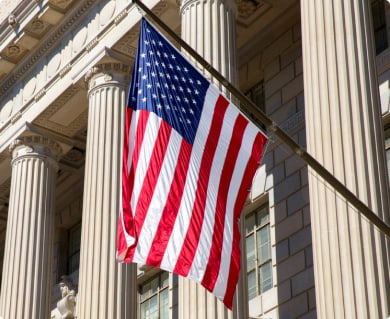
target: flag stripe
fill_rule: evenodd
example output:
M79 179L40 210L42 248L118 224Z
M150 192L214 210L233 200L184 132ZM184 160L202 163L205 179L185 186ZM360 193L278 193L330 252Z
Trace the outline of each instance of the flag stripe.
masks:
M175 166L178 161L180 146L182 139L180 135L172 129L170 133L168 144L167 144L164 157L152 196L149 207L148 207L144 222L140 230L140 236L143 240L139 241L133 258L135 262L146 263L149 251L153 242L157 228L163 212L162 203L166 203L175 172ZM168 124L163 121L160 125L170 127ZM158 120L156 115L152 113L150 117L156 117L156 120Z
M145 136L143 144L141 148L142 160L138 164L135 181L140 181L141 187L139 187L139 192L142 196L137 195L138 200L135 204L135 208L134 212L135 218L135 226L138 234L140 234L151 203L151 202L160 173L162 165L164 160L165 154L172 130L172 127L167 124L159 118L153 116L149 116L147 132ZM133 259L134 255L134 249L132 253L128 258ZM146 166L147 168L143 177L142 171ZM137 179L137 175L142 175L141 179ZM137 249L139 249L139 240L137 244ZM157 137L158 135L158 142L155 142ZM152 128L158 128L158 130Z
M154 236L154 239L148 254L148 259L146 260L146 264L159 268L167 247L179 209L177 203L182 200L183 192L188 171L191 155L191 145L184 139L181 144L178 157L180 160L177 164L167 200L156 232Z
M242 181L234 210L235 220L239 218L241 214L241 211L247 196L247 191L252 183L252 179L255 173L263 151L263 147L266 142L264 134L258 133L253 144L251 157L249 158ZM227 287L225 295L223 299L224 304L231 310L232 308L232 300L234 295L236 284L238 280L240 272L240 232L238 227L238 223L234 223L234 227L233 246L228 279L226 287Z
M200 174L199 174L202 158L200 155L204 153L206 140L207 141L214 116L214 107L219 97L219 91L214 87L210 85L205 98L205 103L211 107L204 108L200 121L199 128L193 146L190 162L190 169L188 173L183 196L180 206L178 215L163 259L161 263L161 268L172 272L177 262L190 221L193 208L193 203L195 202L196 188Z
M219 96L215 108L213 118L202 159L199 175L202 177L198 179L196 191L195 202L193 208L189 226L188 227L185 239L182 245L181 251L175 267L174 272L182 275L187 276L192 264L193 259L196 253L204 217L205 207L207 196L207 192L210 173L214 158L223 122L223 118L222 116L225 112L229 103L223 96Z
M221 176L218 194L217 205L211 251L204 277L202 281L202 285L211 291L213 291L219 273L224 231L223 231L225 223L226 205L228 194L230 184L239 150L247 123L248 123L243 116L239 115L234 126L233 132Z
M236 203L240 200L239 196L241 187L242 187L241 182L244 177L246 167L249 157L254 155L250 154L246 147L241 146L237 159L230 185L227 203L226 219L225 219L222 255L220 270L218 276L213 292L218 298L223 299L226 289L230 269L232 252L234 252L236 248L235 243L237 234L239 239L239 233L233 234L237 231L234 227L238 225L238 219L239 215L235 215ZM252 126L248 125L245 130L242 140L251 145L255 142L258 132L257 130L254 130ZM246 197L248 192L248 188L242 190L242 194Z

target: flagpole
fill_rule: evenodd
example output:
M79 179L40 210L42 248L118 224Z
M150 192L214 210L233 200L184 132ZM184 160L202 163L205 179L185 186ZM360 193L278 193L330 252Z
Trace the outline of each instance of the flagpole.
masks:
M283 142L301 158L317 173L349 202L370 221L382 231L386 236L390 238L390 226L387 224L353 193L343 184L336 178L320 163L308 153L285 132L263 112L238 89L232 84L190 46L183 40L178 35L147 7L139 0L131 0L143 11L160 27L168 34L201 65L229 91L240 101L240 106L243 106L245 113L254 115Z

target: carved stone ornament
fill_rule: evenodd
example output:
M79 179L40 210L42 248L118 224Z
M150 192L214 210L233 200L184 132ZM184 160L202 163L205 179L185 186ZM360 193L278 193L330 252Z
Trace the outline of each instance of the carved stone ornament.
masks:
M69 278L65 276L62 276L62 280L59 285L59 286L61 293L61 300L57 302L57 309L61 315L60 319L74 319L75 317L76 295L76 293L74 289L73 284Z
M14 29L17 25L17 20L15 15L14 14L10 14L8 17L8 21L9 25L11 25Z
M88 85L89 89L92 89L102 84L109 82L114 82L123 83L123 85L127 85L130 80L131 71L131 67L127 65L120 63L105 63L107 64L102 64L95 66L88 70L84 78L85 81Z

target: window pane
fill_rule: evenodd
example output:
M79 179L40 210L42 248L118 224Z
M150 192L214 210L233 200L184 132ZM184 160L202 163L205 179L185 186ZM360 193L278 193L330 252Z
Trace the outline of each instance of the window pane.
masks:
M257 211L257 226L263 225L264 224L268 222L269 222L269 218L268 205L264 205L266 206L263 206L259 209Z
M160 319L168 319L169 315L169 302L168 289L164 289L160 294Z
M256 268L256 259L255 252L254 233L246 238L246 249L247 255L246 253L247 259L247 270L252 270L250 269Z
M246 216L245 222L246 232L247 233L251 232L254 229L256 222L255 216L256 217L254 213L249 214L251 215Z
M259 282L261 293L266 291L272 288L272 266L271 262L269 262L267 263L262 265L259 270L260 270L260 274L259 276L260 284Z
M161 274L161 281L160 288L168 287L169 283L169 273L167 272L165 272Z
M257 231L257 244L258 260L259 264L263 264L266 260L270 259L271 255L270 235L269 230L269 225L267 225Z
M248 298L251 299L252 299L257 296L256 281L256 272L254 271L250 272L249 272L247 277L248 281Z
M142 303L141 306L141 319L158 319L158 302L157 295L156 295Z

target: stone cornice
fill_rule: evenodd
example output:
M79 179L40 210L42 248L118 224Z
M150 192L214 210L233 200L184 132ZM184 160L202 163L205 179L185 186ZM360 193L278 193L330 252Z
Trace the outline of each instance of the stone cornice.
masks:
M25 72L36 62L50 50L54 45L77 20L88 11L88 10L97 0L88 0L83 3L83 5L73 12L73 14L65 20L51 36L39 47L31 57L15 70L13 71L12 75L8 77L8 79L0 88L0 95L4 95L6 91L16 83L18 79L22 77Z

